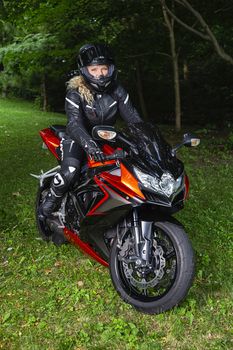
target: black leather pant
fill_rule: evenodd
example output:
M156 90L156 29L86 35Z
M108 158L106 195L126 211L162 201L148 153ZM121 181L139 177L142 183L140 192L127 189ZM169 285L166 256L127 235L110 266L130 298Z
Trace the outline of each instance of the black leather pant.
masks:
M73 182L79 176L81 163L84 156L84 152L80 145L74 141L70 139L62 139L60 144L61 158L61 168L57 174L55 175L51 185L51 187L54 191L57 196L63 196Z
M60 206L62 197L79 177L81 164L84 156L84 152L82 148L74 141L70 139L62 139L60 144L61 158L61 168L56 174L52 180L50 190L45 200L41 206L41 213L46 216L48 216L54 212Z

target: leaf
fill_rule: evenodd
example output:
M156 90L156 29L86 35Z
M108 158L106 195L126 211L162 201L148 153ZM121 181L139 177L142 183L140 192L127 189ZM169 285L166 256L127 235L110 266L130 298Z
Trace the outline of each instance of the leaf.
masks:
M62 264L60 261L56 261L54 264L55 267L59 267L63 265Z
M189 319L190 326L192 326L193 320L194 320L194 316L192 312L191 314L190 312Z
M13 192L12 195L18 197L22 195L18 192Z
M19 262L19 265L21 265L25 260L26 259L25 256L22 256Z
M9 311L5 313L2 319L2 323L5 323L8 319L9 321L9 319L11 316L11 312Z
M47 322L45 321L40 321L38 324L39 329L43 329L47 327Z
M84 283L83 281L78 281L77 283L78 287L83 287Z

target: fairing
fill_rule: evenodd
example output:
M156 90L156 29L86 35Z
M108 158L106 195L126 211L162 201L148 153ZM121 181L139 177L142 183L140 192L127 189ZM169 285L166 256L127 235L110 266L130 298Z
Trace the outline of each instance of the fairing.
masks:
M115 228L128 217L134 207L140 207L140 211L153 212L155 208L154 215L170 215L169 209L176 211L182 208L184 197L187 197L188 187L188 178L185 176L185 188L179 192L177 196L172 198L167 198L149 190L145 191L134 172L134 166L151 175L161 177L164 172L168 172L176 179L184 173L183 164L176 157L172 156L170 145L163 138L158 129L150 125L140 124L136 125L131 125L128 131L129 139L133 141L137 144L140 153L121 161L111 160L103 163L88 159L88 163L83 168L81 174L81 179L69 195L74 207L78 214L80 226L76 228L72 223L72 217L67 221L68 226L65 230L66 237L79 246L99 262L106 266L109 256L109 248L104 238L104 234L109 230ZM50 151L60 160L56 150L60 142L59 137L49 128L41 131L40 134ZM109 145L104 145L102 149L105 155L109 155L114 153L115 149ZM74 233L78 230L78 236Z
M53 155L58 159L59 159L59 157L57 151L56 151L60 144L60 139L54 133L50 128L47 128L40 131L40 135L46 145Z
M182 173L184 168L182 162L172 155L171 147L165 140L162 136L158 128L148 123L139 123L130 125L126 132L128 134L128 138L136 143L139 149L139 157L135 157L134 162L140 168L148 172L153 176L156 172L160 178L164 172L169 172L176 180Z
M83 242L76 233L72 231L67 228L64 228L64 233L68 240L78 247L93 258L94 259L104 266L108 267L109 264L108 263L106 260L109 260L105 256L105 261L98 253L94 251L92 247L87 243Z

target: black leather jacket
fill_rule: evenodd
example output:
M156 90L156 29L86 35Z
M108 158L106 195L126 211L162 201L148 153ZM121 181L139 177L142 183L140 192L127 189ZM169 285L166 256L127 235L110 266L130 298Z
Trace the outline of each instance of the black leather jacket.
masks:
M121 85L116 85L110 92L101 94L94 95L94 102L90 105L83 99L82 99L78 90L72 89L68 90L66 97L65 109L68 119L68 123L66 129L67 136L77 142L88 154L92 153L98 147L90 135L92 127L96 125L115 125L118 110L123 119L128 123L136 124L135 123L143 122L137 111L133 106L129 98L129 95Z

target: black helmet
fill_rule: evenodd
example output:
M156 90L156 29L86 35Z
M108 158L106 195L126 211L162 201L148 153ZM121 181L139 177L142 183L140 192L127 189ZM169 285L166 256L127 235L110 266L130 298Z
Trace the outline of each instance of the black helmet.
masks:
M82 46L79 51L79 55L77 60L80 74L85 80L90 87L95 91L100 93L105 91L109 89L112 85L116 79L117 73L112 55L109 50L107 46L98 44L87 44ZM101 76L98 78L93 77L87 70L87 66L92 65L109 65L108 74L105 76Z

